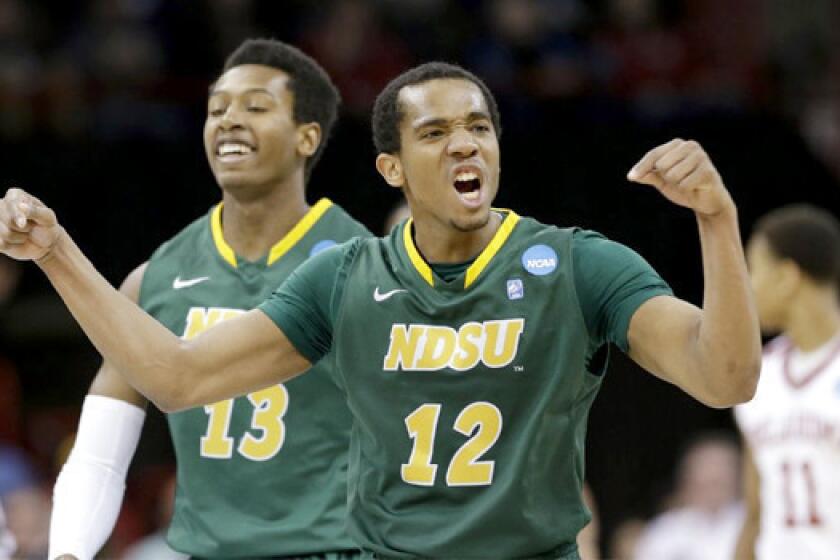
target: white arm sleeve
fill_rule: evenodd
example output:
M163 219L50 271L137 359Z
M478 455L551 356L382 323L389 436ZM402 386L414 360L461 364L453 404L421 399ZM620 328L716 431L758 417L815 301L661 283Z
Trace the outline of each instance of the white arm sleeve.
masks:
M54 488L49 540L49 560L64 554L71 554L81 560L89 560L98 552L110 535L119 513L125 489L125 476L137 445L146 414L143 409L118 399L88 394L83 405L78 431L73 449L58 477Z

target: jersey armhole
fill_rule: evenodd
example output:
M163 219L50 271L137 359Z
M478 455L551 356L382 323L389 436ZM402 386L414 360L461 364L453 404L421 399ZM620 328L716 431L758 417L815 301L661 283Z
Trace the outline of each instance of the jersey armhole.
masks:
M578 318L583 325L587 335L587 352L585 368L587 374L600 378L603 378L609 363L610 352L609 343L605 342L593 347L593 337L589 329L577 289L577 279L575 267L575 234L579 233L584 234L584 230L575 227L566 229L569 233L568 237L570 277L571 288L575 299ZM590 366L592 362L596 362L597 367L597 371L593 371Z
M336 309L334 322L332 328L332 345L330 352L334 354L335 371L341 378L346 387L347 380L344 371L339 367L337 359L335 355L339 350L340 339L336 335L339 330L344 318L345 313L346 287L349 280L358 264L358 255L363 244L374 238L357 238L346 254L339 270L336 275L336 281L334 287L333 292L330 296L330 307ZM335 293L340 289L340 293Z

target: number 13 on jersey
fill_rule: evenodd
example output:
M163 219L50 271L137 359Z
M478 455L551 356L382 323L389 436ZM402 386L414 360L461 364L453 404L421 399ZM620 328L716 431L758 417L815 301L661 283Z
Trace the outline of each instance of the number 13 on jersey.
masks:
M265 461L275 456L282 447L285 440L285 425L282 420L287 411L289 399L287 389L281 383L247 395L248 399L254 408L251 420L251 428L262 433L257 437L248 432L243 435L237 448L238 453L248 459L255 461ZM203 457L219 459L232 458L234 439L228 435L235 401L231 399L205 406L205 411L208 416L208 425L206 434L201 438L200 451Z

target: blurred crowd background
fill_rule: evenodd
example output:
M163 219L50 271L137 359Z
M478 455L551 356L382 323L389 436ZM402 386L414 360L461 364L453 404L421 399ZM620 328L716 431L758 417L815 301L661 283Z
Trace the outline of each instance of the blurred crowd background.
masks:
M801 200L840 211L840 4L831 0L413 0L112 0L70 1L0 0L0 151L3 187L22 186L48 203L100 270L115 284L163 242L220 198L200 144L207 89L228 53L247 37L270 36L299 45L328 69L345 101L340 124L310 184L310 201L328 195L377 233L400 195L376 176L368 119L377 92L395 75L418 62L440 59L461 63L485 79L499 99L503 125L500 204L550 223L593 228L640 251L684 298L701 303L702 275L693 216L623 178L627 170L648 149L675 136L698 139L712 156L739 206L744 236L758 216L780 205ZM636 541L668 524L668 515L696 515L698 531L710 539L726 539L725 517L738 500L738 440L729 411L710 410L639 370L616 351L601 394L593 409L588 440L587 475L600 519L596 541L605 557L629 558ZM71 445L82 399L100 360L35 268L0 259L0 496L22 557L44 557L52 482ZM152 414L130 475L125 506L106 555L116 557L166 523L173 461L164 419Z

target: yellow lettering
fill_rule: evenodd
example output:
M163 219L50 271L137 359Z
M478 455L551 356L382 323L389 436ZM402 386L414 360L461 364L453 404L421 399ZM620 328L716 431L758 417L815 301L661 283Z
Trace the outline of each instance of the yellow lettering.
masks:
M456 331L452 328L440 326L430 326L426 328L425 345L423 352L416 365L416 369L423 370L437 370L443 368L448 364L456 346Z
M483 323L473 322L466 323L457 330L444 326L413 325L397 324L392 325L389 348L382 369L389 371L430 371L443 369L449 367L457 371L465 371L473 368L481 361L489 368L499 368L509 365L516 356L520 338L524 330L524 318L487 321Z
M520 337L524 328L524 319L513 319L498 321L488 321L484 323L486 337L482 359L485 365L491 368L498 368L506 366L512 361L516 354Z
M477 365L481 357L481 345L483 333L483 329L481 324L476 322L471 322L463 325L458 332L458 350L453 356L450 364L453 369L461 371L471 369Z
M383 369L389 371L396 371L401 364L403 370L409 370L414 368L419 340L425 329L423 326L410 325L408 330L404 324L393 324L391 330L389 350L384 361Z

